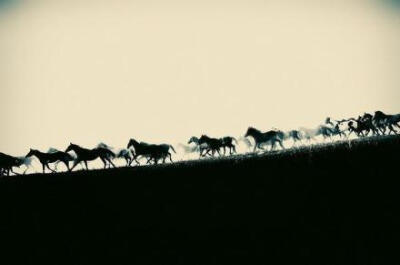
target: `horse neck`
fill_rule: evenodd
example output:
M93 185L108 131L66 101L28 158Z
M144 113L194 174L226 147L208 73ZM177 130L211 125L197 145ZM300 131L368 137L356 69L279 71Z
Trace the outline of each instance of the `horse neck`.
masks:
M32 150L32 155L33 155L39 158L43 157L44 153L43 153L38 150Z
M71 149L76 153L82 153L80 152L87 150L77 145L73 145Z
M139 146L141 145L135 140L131 140L131 144L135 149Z
M253 129L249 135L253 137L255 139L260 139L260 138L262 135L263 134L259 131L255 129Z

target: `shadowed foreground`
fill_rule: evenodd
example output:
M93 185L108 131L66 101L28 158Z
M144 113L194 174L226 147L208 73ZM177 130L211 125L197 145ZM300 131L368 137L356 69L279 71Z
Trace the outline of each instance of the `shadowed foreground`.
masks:
M0 180L0 202L1 264L262 264L391 264L400 262L398 251L400 240L400 194L399 190L400 136L381 137L353 141L351 149L344 143L257 156L239 156L215 160L207 160L155 166L41 175L30 175L4 178Z

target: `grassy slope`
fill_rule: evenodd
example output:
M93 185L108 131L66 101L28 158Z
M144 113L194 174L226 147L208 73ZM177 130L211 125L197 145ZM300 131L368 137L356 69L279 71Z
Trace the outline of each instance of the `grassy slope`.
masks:
M257 156L252 155L230 158L179 163L152 167L122 168L118 169L42 175L28 175L0 180L0 239L4 246L0 246L0 264L77 264L255 264L391 264L394 258L400 259L397 253L400 242L399 168L400 162L400 137L393 136L384 138L353 141L351 149L347 143L337 144Z

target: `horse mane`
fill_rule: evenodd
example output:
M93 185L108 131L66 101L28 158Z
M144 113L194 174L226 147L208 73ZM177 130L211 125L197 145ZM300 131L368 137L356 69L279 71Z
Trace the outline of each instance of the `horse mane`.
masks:
M48 153L52 153L59 152L61 151L55 148L51 147L50 147L47 152Z
M212 139L210 137L204 134L202 136L201 134L200 140L201 138L206 139Z
M253 131L259 133L261 133L261 131L255 128L250 126L249 128L248 126L248 131Z
M100 148L112 149L112 147L102 142L101 142L95 147Z

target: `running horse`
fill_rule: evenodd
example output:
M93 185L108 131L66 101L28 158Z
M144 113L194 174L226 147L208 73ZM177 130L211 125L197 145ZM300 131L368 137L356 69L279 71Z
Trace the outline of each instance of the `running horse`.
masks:
M131 138L128 143L127 148L133 147L135 152L133 158L131 161L131 164L134 159L138 164L137 158L140 156L148 158L147 163L148 163L153 160L156 165L160 159L163 159L163 164L168 157L171 163L172 162L172 156L170 152L170 148L175 154L176 152L172 145L168 144L149 144L145 142L139 142L132 138Z
M73 161L73 157L69 154L67 152L57 151L49 153L45 153L38 150L32 149L30 149L29 153L25 156L27 157L36 156L39 160L42 165L42 169L44 174L45 172L46 167L48 169L52 172L57 172L49 167L49 163L54 163L60 161L64 163L70 172L69 161Z
M204 156L208 154L211 150L212 154L211 154L213 157L216 151L220 157L221 153L220 155L220 149L224 147L223 144L222 140L220 139L208 137L207 135L202 135L199 139L199 144L201 145L206 144L208 147L206 152L204 155Z
M264 149L260 146L263 144L271 143L271 150L273 150L277 142L280 145L283 150L285 148L284 147L282 143L283 137L283 132L276 130L271 130L266 132L262 132L259 130L255 128L251 127L249 127L246 132L245 137L251 137L254 139L255 143L253 151L255 152L257 148L262 149Z
M189 139L188 144L194 143L196 145L196 149L199 151L200 155L200 157L206 156L205 155L204 153L203 155L203 151L206 151L206 154L209 148L208 145L206 143L200 144L199 142L199 138L194 136L193 136Z
M228 136L226 136L220 139L221 141L222 147L224 151L224 156L226 152L226 148L230 149L229 150L229 154L232 155L232 153L236 153L236 148L234 143L238 143L236 139L234 137Z
M113 166L114 168L116 167L112 161L111 161L114 157L115 159L115 154L110 150L106 148L100 147L99 147L92 149L88 149L81 147L78 145L71 143L70 143L65 152L67 152L74 151L77 156L77 157L71 169L70 168L71 172L79 163L83 161L87 170L88 170L88 166L87 162L92 161L98 158L100 158L103 163L105 169L107 166L107 162Z
M13 171L13 167L19 167L25 163L23 162L25 162L23 158L16 157L2 153L0 151L0 176L6 175L9 176L11 172L17 175L19 174Z

